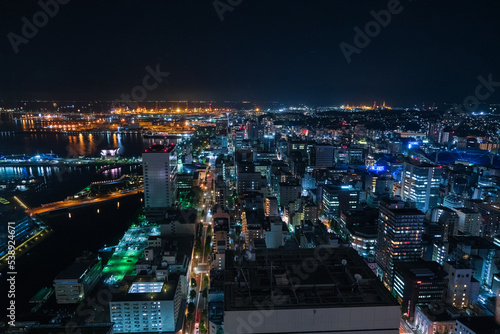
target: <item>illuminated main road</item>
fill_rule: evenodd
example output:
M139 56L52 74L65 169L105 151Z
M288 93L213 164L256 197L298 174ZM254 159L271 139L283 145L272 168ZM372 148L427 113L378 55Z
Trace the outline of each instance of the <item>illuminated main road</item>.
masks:
M210 265L210 254L205 254L205 245L207 234L207 229L210 224L211 226L212 212L211 213L213 193L212 195L212 187L213 173L208 173L205 184L201 186L205 196L200 200L200 206L198 209L200 221L203 225L201 240L201 257L196 259L192 258L191 261L192 265L191 268L190 277L195 277L197 284L195 289L196 293L195 299L192 300L196 302L195 307L195 315L193 321L187 321L185 324L186 333L199 334L199 317L203 311L207 306L207 300L202 296L204 275L209 275ZM200 214L204 211L204 215ZM196 267L194 264L196 261Z
M51 203L45 204L40 207L25 210L31 215L42 214L47 213L53 211L65 209L75 208L92 205L108 201L117 199L128 196L135 195L142 193L143 189L138 189L123 193L117 192L106 196L88 199L71 199L58 202Z

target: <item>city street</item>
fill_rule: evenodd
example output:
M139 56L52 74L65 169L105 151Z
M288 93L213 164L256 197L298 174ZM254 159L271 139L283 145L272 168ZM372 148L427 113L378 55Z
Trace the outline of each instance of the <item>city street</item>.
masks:
M206 181L202 188L204 195L201 201L201 205L198 210L200 214L204 212L204 214L200 216L200 221L203 225L203 228L201 238L201 256L193 260L196 265L192 265L191 277L195 277L197 283L196 292L196 296L194 301L196 307L195 312L195 316L192 322L187 323L187 333L199 334L199 320L203 311L207 308L207 300L202 296L203 286L203 281L205 276L209 276L210 264L210 254L206 254L205 249L205 245L207 234L207 227L212 224L212 201L213 197L212 190L212 184L213 176L211 172L207 176Z

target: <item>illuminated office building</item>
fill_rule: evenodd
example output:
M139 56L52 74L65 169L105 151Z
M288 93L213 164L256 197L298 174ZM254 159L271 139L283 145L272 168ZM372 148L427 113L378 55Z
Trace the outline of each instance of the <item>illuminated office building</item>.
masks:
M166 146L156 144L147 149L143 154L144 191L146 214L150 220L163 216L164 210L172 206L172 183L174 174L171 170L171 157L176 158L172 151L176 148L174 143Z
M399 261L405 262L410 261L415 261L421 257L422 249L422 242L424 215L420 210L409 207L408 203L400 201L387 199L381 202L378 223L378 235L376 257L379 274L387 286L392 289L394 281L394 262Z
M438 166L413 160L408 160L403 164L402 183L402 197L404 201L415 202L417 209L425 212L439 205L439 192L441 168Z

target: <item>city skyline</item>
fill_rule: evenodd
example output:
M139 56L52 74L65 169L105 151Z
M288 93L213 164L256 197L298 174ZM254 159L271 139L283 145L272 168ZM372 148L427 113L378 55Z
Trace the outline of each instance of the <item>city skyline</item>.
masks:
M135 333L196 334L273 333L390 334L500 334L500 82L498 2L457 0L287 1L203 0L166 1L112 0L27 0L4 2L0 16L0 233L1 333Z

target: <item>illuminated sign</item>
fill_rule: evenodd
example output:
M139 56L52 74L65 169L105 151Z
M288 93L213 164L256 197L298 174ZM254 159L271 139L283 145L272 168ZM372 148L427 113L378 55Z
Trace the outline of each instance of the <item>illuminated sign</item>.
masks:
M386 170L385 166L373 165L369 167L370 170L378 172L382 172Z

